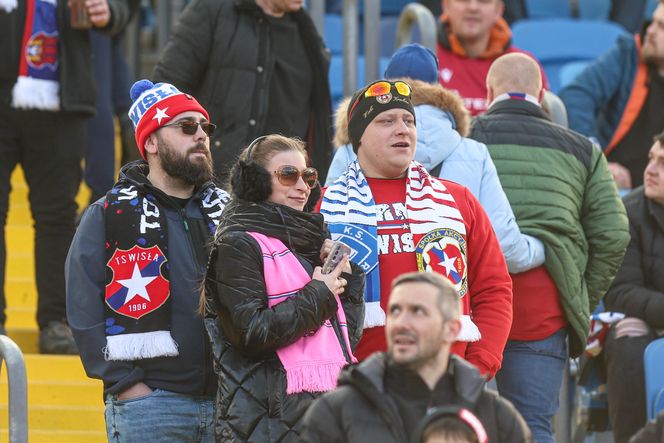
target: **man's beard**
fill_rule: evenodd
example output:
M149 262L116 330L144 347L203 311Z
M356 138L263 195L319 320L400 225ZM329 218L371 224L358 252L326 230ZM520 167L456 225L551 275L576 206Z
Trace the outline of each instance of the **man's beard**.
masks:
M198 187L209 181L213 178L213 166L210 153L204 143L199 143L182 155L178 153L167 144L162 142L159 151L162 169L171 177L179 179L186 184ZM194 152L199 152L204 153L205 158L198 158L193 161L189 159L190 155Z

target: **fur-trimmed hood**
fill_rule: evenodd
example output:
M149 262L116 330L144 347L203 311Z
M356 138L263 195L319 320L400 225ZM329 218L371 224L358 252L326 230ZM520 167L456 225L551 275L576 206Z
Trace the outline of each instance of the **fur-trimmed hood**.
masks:
M414 106L423 105L429 105L438 108L447 113L453 127L461 136L466 137L470 129L470 114L465 107L461 98L455 93L444 88L438 84L432 84L421 81L408 78L400 79L412 86L412 102ZM347 111L350 97L347 97L339 102L335 114L335 132L333 141L335 147L340 147L349 143L348 130Z

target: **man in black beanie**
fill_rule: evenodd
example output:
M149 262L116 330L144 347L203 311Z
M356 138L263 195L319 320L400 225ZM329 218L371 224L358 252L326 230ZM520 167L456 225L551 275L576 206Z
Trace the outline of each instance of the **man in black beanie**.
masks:
M411 101L411 87L405 82L380 80L370 84L353 95L347 110L349 137L358 159L349 165L348 170L324 191L320 211L324 215L334 239L341 240L352 248L351 260L363 268L367 273L365 331L354 355L361 359L376 351L385 351L386 345L383 329L391 281L400 274L414 271L439 273L448 278L459 293L463 308L461 333L452 350L478 367L483 374L493 376L500 366L504 347L511 324L511 282L501 250L486 214L479 203L466 188L458 184L430 176L422 165L413 161L417 138L415 114Z

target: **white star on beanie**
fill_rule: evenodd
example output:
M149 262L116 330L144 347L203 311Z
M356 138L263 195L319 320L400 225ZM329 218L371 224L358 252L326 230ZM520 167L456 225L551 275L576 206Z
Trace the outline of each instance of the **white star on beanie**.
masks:
M156 110L155 115L152 120L156 119L158 120L158 124L161 125L161 120L164 118L169 118L169 117L166 113L166 112L168 109L168 107L164 108L163 110L157 107Z

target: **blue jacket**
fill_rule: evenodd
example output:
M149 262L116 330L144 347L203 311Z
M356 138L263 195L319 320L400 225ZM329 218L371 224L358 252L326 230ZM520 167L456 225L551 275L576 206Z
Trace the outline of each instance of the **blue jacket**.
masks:
M573 81L560 91L560 96L566 106L569 124L569 128L596 140L604 149L608 146L625 113L624 112L634 88L634 82L639 65L639 47L635 36L626 35L618 38L615 45L591 64Z
M520 232L513 213L499 180L494 164L485 145L461 136L468 131L469 117L460 99L452 93L439 86L409 79L413 92L412 100L415 107L417 127L417 147L415 159L430 171L442 162L439 177L459 183L468 188L479 201L489 218L499 241L510 272L516 273L525 271L543 264L545 259L543 244L537 239ZM340 104L337 116L337 132L335 136L335 142L338 146L327 176L326 187L345 171L348 164L357 158L348 142L345 118L346 100Z

